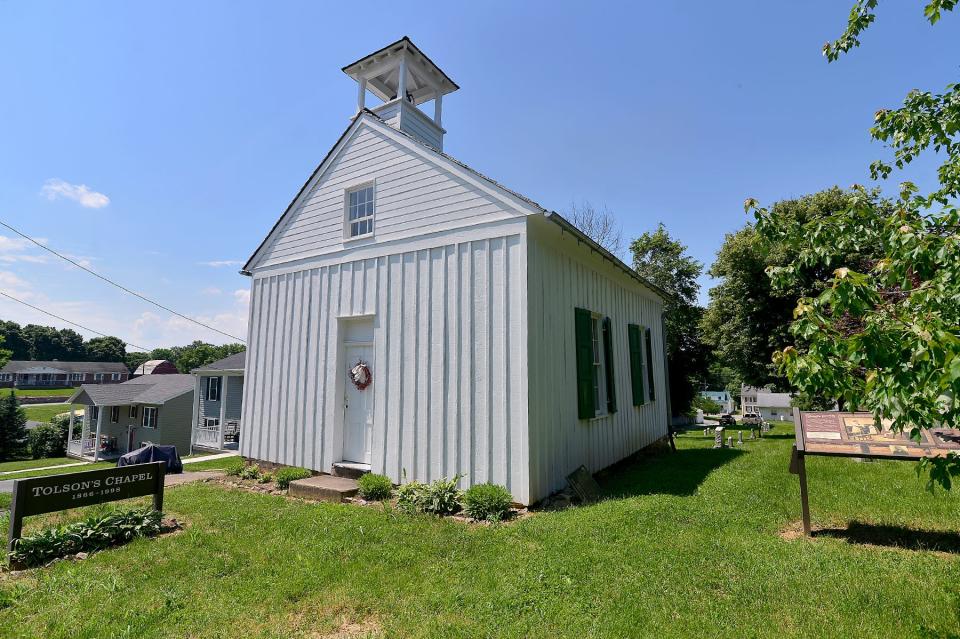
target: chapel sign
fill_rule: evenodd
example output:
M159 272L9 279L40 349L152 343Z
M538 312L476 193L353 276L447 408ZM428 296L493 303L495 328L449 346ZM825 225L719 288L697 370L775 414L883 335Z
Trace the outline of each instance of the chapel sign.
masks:
M25 479L14 481L10 517L8 549L13 551L13 543L22 535L22 517L153 494L153 508L158 511L162 510L166 461L160 461L107 469L72 473Z

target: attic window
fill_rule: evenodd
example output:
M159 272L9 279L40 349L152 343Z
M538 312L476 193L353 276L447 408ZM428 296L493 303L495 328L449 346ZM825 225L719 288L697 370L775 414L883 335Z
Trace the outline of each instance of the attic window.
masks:
M374 202L374 184L368 184L347 191L346 202L345 237L349 239L368 236L373 234L374 214L375 207Z

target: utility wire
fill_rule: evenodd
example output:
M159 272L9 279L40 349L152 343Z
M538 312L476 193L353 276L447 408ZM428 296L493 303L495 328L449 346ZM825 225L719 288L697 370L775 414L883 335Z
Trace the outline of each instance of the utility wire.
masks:
M104 281L138 298L163 310L198 325L245 344L245 340L187 316L148 298L143 295L124 286L86 267L74 260L50 248L6 223L0 219L0 224L20 236L41 248Z
M0 290L0 294L12 300L45 314L73 325L91 333L104 337L115 337L100 332L67 319L53 313L12 296ZM131 346L136 349L149 353L153 349L148 349L125 341L127 346Z

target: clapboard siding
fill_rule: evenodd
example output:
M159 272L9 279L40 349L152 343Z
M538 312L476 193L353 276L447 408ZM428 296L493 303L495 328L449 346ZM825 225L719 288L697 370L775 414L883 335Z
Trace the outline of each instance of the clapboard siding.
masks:
M379 128L387 125L364 121L353 132L309 193L286 217L280 228L259 254L258 267L277 265L295 259L320 256L351 248L352 244L343 240L344 190L371 181L375 182L376 204L374 241L378 243L510 218L523 214L446 170L440 164L413 152ZM415 116L406 116L410 122L418 122Z
M488 481L505 485L520 502L529 500L526 460L526 367L524 363L526 252L522 221L510 235L472 239L462 233L429 247L276 274L255 274L252 287L247 369L244 387L242 455L322 471L341 459L343 377L340 326L351 317L372 316L374 326L372 471L387 474L393 481L430 480L462 474L462 486Z
M549 224L532 224L528 237L529 335L528 351L531 364L529 430L531 493L536 499L564 486L567 475L583 464L594 473L667 435L668 420L663 358L662 302L632 279L568 234ZM588 421L578 419L577 400L574 310L577 306L611 317L614 358L614 375L618 412ZM651 328L656 400L640 407L632 406L627 326L630 322Z

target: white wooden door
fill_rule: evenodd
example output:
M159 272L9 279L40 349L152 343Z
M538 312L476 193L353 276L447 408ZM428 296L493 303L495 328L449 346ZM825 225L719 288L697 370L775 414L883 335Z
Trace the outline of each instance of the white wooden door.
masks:
M373 350L371 345L346 344L345 349L345 365L342 373L345 377L344 382L344 415L343 460L348 461L369 464L371 459L372 424L373 418L373 388L376 381L376 373L372 361ZM371 370L373 381L361 391L351 380L350 371L359 362L365 363Z

